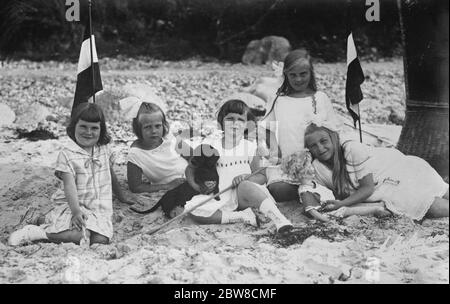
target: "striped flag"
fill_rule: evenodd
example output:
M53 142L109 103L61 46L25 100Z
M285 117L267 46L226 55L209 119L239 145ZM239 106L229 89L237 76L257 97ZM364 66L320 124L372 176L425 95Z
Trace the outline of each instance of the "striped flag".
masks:
M364 81L364 76L357 54L355 45L351 31L347 39L347 75L345 92L346 104L347 108L353 119L355 127L356 129L356 122L360 120L359 113L359 103L363 98L362 92L360 86Z
M93 96L97 92L101 91L103 88L100 73L94 35L90 35L90 26L88 22L85 27L83 40L78 63L76 87L72 111L81 103L88 102L89 98ZM92 38L92 59L91 56L91 48L89 36Z

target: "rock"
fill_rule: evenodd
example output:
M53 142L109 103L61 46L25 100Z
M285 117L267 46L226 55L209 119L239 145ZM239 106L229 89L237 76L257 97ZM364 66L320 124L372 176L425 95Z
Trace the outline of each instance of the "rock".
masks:
M15 124L17 129L24 130L30 132L38 127L39 123L46 122L46 118L51 114L49 110L46 107L39 104L32 104L22 113L18 115L17 119Z
M14 111L12 111L10 107L5 104L0 103L0 126L8 126L12 124L16 118Z
M267 103L273 100L276 95L277 90L278 90L282 83L283 79L282 77L260 77L250 86L243 89L244 92L249 93L258 97L263 100Z
M142 83L135 84L129 84L125 85L122 89L127 96L131 96L139 98L141 101L154 103L161 107L164 112L168 111L167 110L167 106L165 102L158 96L154 87L148 84Z
M288 53L290 52L291 46L289 42L286 38L278 36L267 36L260 40L254 40L250 41L242 58L242 62L245 64L253 64L260 65L268 63L272 63L274 61L283 61Z

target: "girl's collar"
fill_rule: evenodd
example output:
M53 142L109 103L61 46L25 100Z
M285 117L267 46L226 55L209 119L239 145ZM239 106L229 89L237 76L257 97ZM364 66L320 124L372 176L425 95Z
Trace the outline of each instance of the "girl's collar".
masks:
M168 144L170 144L173 136L172 136L168 134L164 137L161 137L162 140L160 145L154 148L150 149L146 149L142 148L142 146L139 142L139 140L136 141L138 144L131 147L132 148L136 148L147 151L155 151Z
M78 145L76 142L71 139L70 138L69 142L66 147L69 150L75 153L83 154L84 155L91 156L91 154ZM95 148L99 146L97 145L96 145L93 147L94 149L93 151L95 152Z

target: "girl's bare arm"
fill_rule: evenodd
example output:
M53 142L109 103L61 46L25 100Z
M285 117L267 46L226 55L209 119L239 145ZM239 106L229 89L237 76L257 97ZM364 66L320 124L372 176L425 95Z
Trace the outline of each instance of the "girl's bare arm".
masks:
M67 200L72 213L73 214L75 214L81 212L81 211L78 200L78 195L74 176L72 174L65 172L61 172L61 177L63 181L64 186L64 190L65 196Z
M350 206L357 203L365 202L373 193L375 189L375 185L372 174L369 174L365 176L365 177L358 181L359 182L359 186L357 190L351 195L345 199L340 201L340 207L345 206Z
M158 185L158 184L153 185L153 184L143 182L142 177L143 173L141 168L130 162L127 162L127 175L128 185L131 192L137 193L150 192L148 193L155 192L162 190L167 190L170 188L169 184Z
M112 167L111 166L110 171L111 176L112 188L113 192L122 203L130 204L130 205L135 203L125 197L124 193L121 188L116 175Z
M265 184L267 181L265 174L265 170L262 171L248 178L248 180L261 185ZM260 161L259 157L255 156L255 158L254 156L250 165L251 171L252 173L256 171L260 168Z
M72 214L71 224L71 228L74 227L81 231L82 227L86 225L85 224L86 217L81 210L78 199L78 194L75 179L73 175L67 172L61 172L60 176L63 181L64 185L64 192Z

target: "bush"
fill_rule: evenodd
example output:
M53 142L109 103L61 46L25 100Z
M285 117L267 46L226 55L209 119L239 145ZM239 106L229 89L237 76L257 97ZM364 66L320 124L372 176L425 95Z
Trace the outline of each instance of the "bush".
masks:
M327 61L344 60L347 16L347 0L194 0L95 0L93 4L93 26L97 41L97 51L104 56L124 55L133 56L145 55L167 60L179 60L196 55L214 57L225 60L239 61L249 41L271 35L285 36L294 47L307 47L313 55ZM81 22L66 22L65 17L65 0L4 0L0 5L0 30L2 34L0 41L0 57L22 57L34 59L77 59L83 31L83 21L87 16L87 7L86 0L82 1ZM400 38L396 0L381 0L381 22L368 22L364 19L366 7L365 2L353 0L351 21L355 27L354 37L361 54L374 57L397 55L400 45Z

